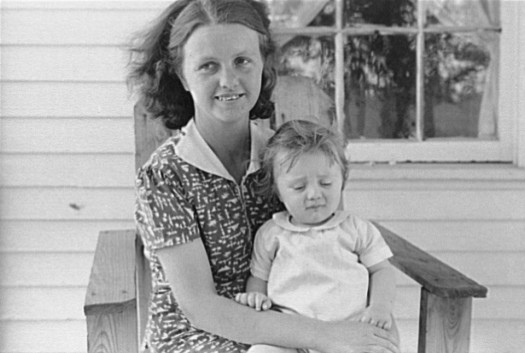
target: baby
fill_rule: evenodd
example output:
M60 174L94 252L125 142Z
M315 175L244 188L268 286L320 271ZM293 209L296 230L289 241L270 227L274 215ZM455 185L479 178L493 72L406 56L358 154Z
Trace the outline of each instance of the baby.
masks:
M395 273L388 260L393 254L374 225L341 209L342 195L347 173L347 164L341 139L335 132L310 121L293 120L283 124L269 141L263 157L263 167L265 174L263 189L274 194L286 206L286 211L277 213L257 231L251 263L251 275L247 281L246 292L237 294L235 301L259 310L277 309L281 311L329 321L356 319L388 330L392 330L392 312L395 296ZM282 350L282 348L266 346L253 346L252 350L259 352Z

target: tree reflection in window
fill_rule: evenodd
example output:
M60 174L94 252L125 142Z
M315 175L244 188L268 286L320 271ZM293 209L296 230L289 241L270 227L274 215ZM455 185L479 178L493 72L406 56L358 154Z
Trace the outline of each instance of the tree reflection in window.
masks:
M268 0L275 22L273 26L281 52L279 59L279 74L283 76L304 76L311 80L329 97L334 100L337 88L345 93L337 119L347 139L363 138L410 139L422 140L434 137L459 137L494 138L496 133L496 79L498 58L499 8L497 1L477 0L428 0L424 2L412 0L312 0L305 1ZM343 58L338 58L334 53L338 45L342 46ZM343 60L342 72L336 72L336 60Z

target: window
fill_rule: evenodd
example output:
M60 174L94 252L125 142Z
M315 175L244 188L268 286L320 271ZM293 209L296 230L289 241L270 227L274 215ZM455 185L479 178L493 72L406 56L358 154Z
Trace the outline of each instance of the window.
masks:
M280 50L278 69L281 82L285 83L286 89L278 94L286 94L286 90L297 90L299 85L315 85L308 92L315 95L322 107L322 119L338 126L349 144L349 153L352 161L403 162L407 161L430 162L513 161L513 124L515 117L509 107L517 104L517 96L499 93L508 91L507 82L518 70L516 55L500 55L517 44L511 32L518 30L518 17L505 5L506 1L478 0L263 0L269 5L274 37ZM277 124L287 119L284 113L276 117Z

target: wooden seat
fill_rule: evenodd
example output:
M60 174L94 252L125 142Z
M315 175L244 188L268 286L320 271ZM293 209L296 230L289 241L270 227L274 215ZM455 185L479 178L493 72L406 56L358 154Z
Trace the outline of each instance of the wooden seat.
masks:
M85 300L84 311L86 315L89 353L117 352L124 353L134 353L140 351L147 315L147 302L151 287L151 280L147 261L144 256L142 243L134 230L101 231L99 237ZM422 353L469 353L472 298L487 296L487 289L441 261L425 252L376 222L376 224L394 254L392 264L415 281L421 286L418 345L417 352ZM142 165L149 157L152 151L172 133L157 120L149 119L142 106L138 104L135 108L136 166ZM310 103L310 109L318 109L309 116L322 114L320 107L325 107L324 98L316 104L316 97L305 97ZM294 112L300 116L306 112L286 108L286 101L276 99L276 112Z

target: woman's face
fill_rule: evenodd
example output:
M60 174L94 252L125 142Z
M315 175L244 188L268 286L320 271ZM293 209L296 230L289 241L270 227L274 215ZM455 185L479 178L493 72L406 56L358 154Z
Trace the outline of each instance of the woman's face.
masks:
M250 111L257 101L260 93L263 68L263 61L259 47L259 37L256 31L239 24L227 24L198 27L189 38L183 48L182 81L185 88L193 97L195 109L195 118L201 125L207 121L238 122L244 119L248 121Z

